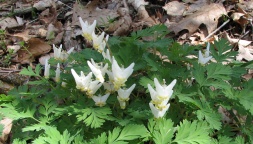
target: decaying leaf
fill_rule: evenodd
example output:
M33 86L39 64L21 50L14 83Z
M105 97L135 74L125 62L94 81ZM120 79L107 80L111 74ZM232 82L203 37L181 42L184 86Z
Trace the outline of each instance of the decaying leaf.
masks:
M51 50L51 46L42 40L37 38L32 38L28 40L27 45L27 49L23 48L18 51L18 56L12 61L16 62L20 62L21 64L28 63L32 62L34 59L36 57L49 52Z
M244 46L244 47L249 45L252 41L243 40L239 39L231 38L230 37L226 32L225 35L225 36L230 43L232 44L236 44L237 43L239 45Z
M4 129L0 138L0 142L1 142L5 143L10 133L12 126L12 120L8 118L4 118L4 119L0 121L0 124L4 125Z
M114 19L119 16L117 12L114 10L107 9L103 9L95 8L94 10L90 11L90 8L85 6L81 6L80 4L76 3L73 6L73 12L72 21L72 25L75 26L77 25L80 26L80 23L78 17L83 17L81 18L85 21L88 21L88 23L93 23L94 20L97 20L97 25L105 25L109 24L112 19Z
M130 16L127 8L119 8L118 12L120 16L120 19L117 21L111 24L106 31L110 33L113 33L113 35L121 36L126 34L129 33L129 29L131 25L132 21L131 17Z
M185 13L186 6L182 3L177 1L173 1L168 3L164 6L163 5L163 9L167 12L168 15L173 16L179 16L183 15L184 11Z
M241 60L244 59L248 61L249 61L253 60L253 56L248 48L243 47L245 46L239 45L238 46L239 50L238 51L239 53L237 57L236 58L237 60Z
M15 27L19 25L15 19L14 18L6 17L7 18L2 18L4 19L0 20L0 26L2 30L3 28L3 30L7 28Z
M56 8L52 7L51 7L47 9L42 12L39 17L40 21L42 24L46 24L46 25L50 23L54 23L57 19L57 13Z
M175 34L185 29L187 29L189 32L191 34L198 29L198 28L201 24L205 24L206 28L207 26L208 33L210 33L214 30L215 30L217 26L218 20L221 16L226 14L226 10L225 9L222 5L213 3L213 4L208 5L203 7L198 11L193 14L188 16L176 24L171 25L169 28L171 30L175 32Z

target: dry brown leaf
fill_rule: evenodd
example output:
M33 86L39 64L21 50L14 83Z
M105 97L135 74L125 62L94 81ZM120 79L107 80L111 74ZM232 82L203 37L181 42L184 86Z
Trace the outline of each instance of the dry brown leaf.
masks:
M191 2L193 3L189 5L187 9L184 13L184 15L189 15L199 10L204 6L208 5L209 4L209 0L198 0L193 2Z
M80 24L78 17L81 16L84 21L88 21L88 23L92 24L94 20L97 20L97 25L107 25L111 19L114 19L119 16L115 10L105 9L101 9L97 8L91 11L90 10L88 7L81 6L80 4L76 3L73 6L72 27L77 25L81 27Z
M249 45L252 41L243 40L239 39L231 38L230 37L226 32L225 35L225 36L227 39L231 44L235 44L238 43L238 45L244 46L244 47Z
M55 7L51 7L45 10L40 14L39 19L42 24L48 25L50 23L54 23L57 19L57 12Z
M132 21L131 17L130 16L127 8L119 8L118 12L120 16L121 16L119 20L110 25L109 26L107 30L109 33L113 33L113 35L121 36L129 33L129 29L131 25Z
M29 63L33 61L35 57L36 57L49 52L51 50L51 46L42 40L37 38L31 38L30 40L29 38L27 45L27 49L20 49L18 52L18 56L12 61L16 62L20 62L22 64Z
M168 15L173 16L179 16L183 15L184 11L185 13L186 6L182 3L177 1L173 1L168 3L164 5L166 6L163 6L163 8L167 13Z
M169 29L175 32L176 34L181 31L185 29L187 29L189 32L191 34L198 29L198 28L201 24L205 24L206 28L207 26L208 33L210 33L214 30L215 30L217 26L218 20L222 15L226 14L226 10L225 9L222 5L213 3L213 4L208 5L201 8L200 10L193 14L188 16L187 17L176 24L170 26Z
M0 25L1 29L5 30L6 28L10 28L14 27L19 26L19 25L15 19L14 18L6 17L7 18L2 18L4 19L0 20Z
M1 142L5 143L10 133L12 126L12 120L8 118L4 118L4 119L0 121L0 124L4 125L4 128L2 134L0 138L0 144Z
M243 47L245 46L239 45L238 46L239 50L238 51L239 53L237 57L236 58L237 60L241 60L244 59L248 61L249 61L253 60L253 56L248 48Z

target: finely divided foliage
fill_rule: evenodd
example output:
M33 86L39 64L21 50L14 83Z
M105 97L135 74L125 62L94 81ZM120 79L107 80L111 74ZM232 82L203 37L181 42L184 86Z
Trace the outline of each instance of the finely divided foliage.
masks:
M253 143L253 127L252 123L253 117L253 80L246 80L242 77L249 68L253 68L252 63L243 63L235 61L236 52L231 50L231 48L224 39L204 47L198 46L181 45L166 37L168 31L165 26L159 25L132 33L129 37L105 37L105 32L95 33L96 20L91 24L80 19L84 38L93 48L86 48L79 52L72 51L67 52L54 46L55 57L48 60L44 68L44 77L40 64L33 70L31 66L22 70L20 74L30 76L32 80L25 84L13 89L6 95L0 94L0 118L8 117L13 120L11 143L32 143L101 144L130 144L134 143L171 144L223 144L232 143L236 144ZM144 41L146 36L152 36L152 40ZM199 58L189 58L188 55L194 55ZM221 63L230 61L226 65ZM4 127L0 125L0 132Z

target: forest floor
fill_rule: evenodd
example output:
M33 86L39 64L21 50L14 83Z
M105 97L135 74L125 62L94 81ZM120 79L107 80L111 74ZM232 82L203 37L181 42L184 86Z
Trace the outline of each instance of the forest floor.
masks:
M252 19L253 11L253 2L249 0L158 0L123 0L95 0L91 1L51 0L1 0L0 9L0 93L5 93L14 87L22 84L30 78L18 74L23 67L31 66L34 67L38 64L44 65L44 60L52 55L52 44L58 46L63 45L63 49L68 50L73 46L77 52L83 49L85 41L81 35L81 28L79 22L78 17L82 17L83 20L91 23L97 19L97 31L104 31L111 36L126 36L132 32L156 25L163 24L167 26L170 32L167 36L182 44L199 45L204 45L208 42L212 43L216 40L223 38L227 39L230 44L234 46L233 48L240 52L236 60L249 61L253 60L252 34L253 30ZM250 69L248 75L244 75L249 79L253 77L253 73Z

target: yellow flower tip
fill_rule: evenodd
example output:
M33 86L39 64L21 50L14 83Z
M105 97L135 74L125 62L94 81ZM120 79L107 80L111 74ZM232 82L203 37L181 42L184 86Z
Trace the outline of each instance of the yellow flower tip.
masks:
M83 37L89 42L92 42L92 35L88 33L83 33Z
M94 105L101 107L102 107L106 105L107 104L103 102L99 102Z

